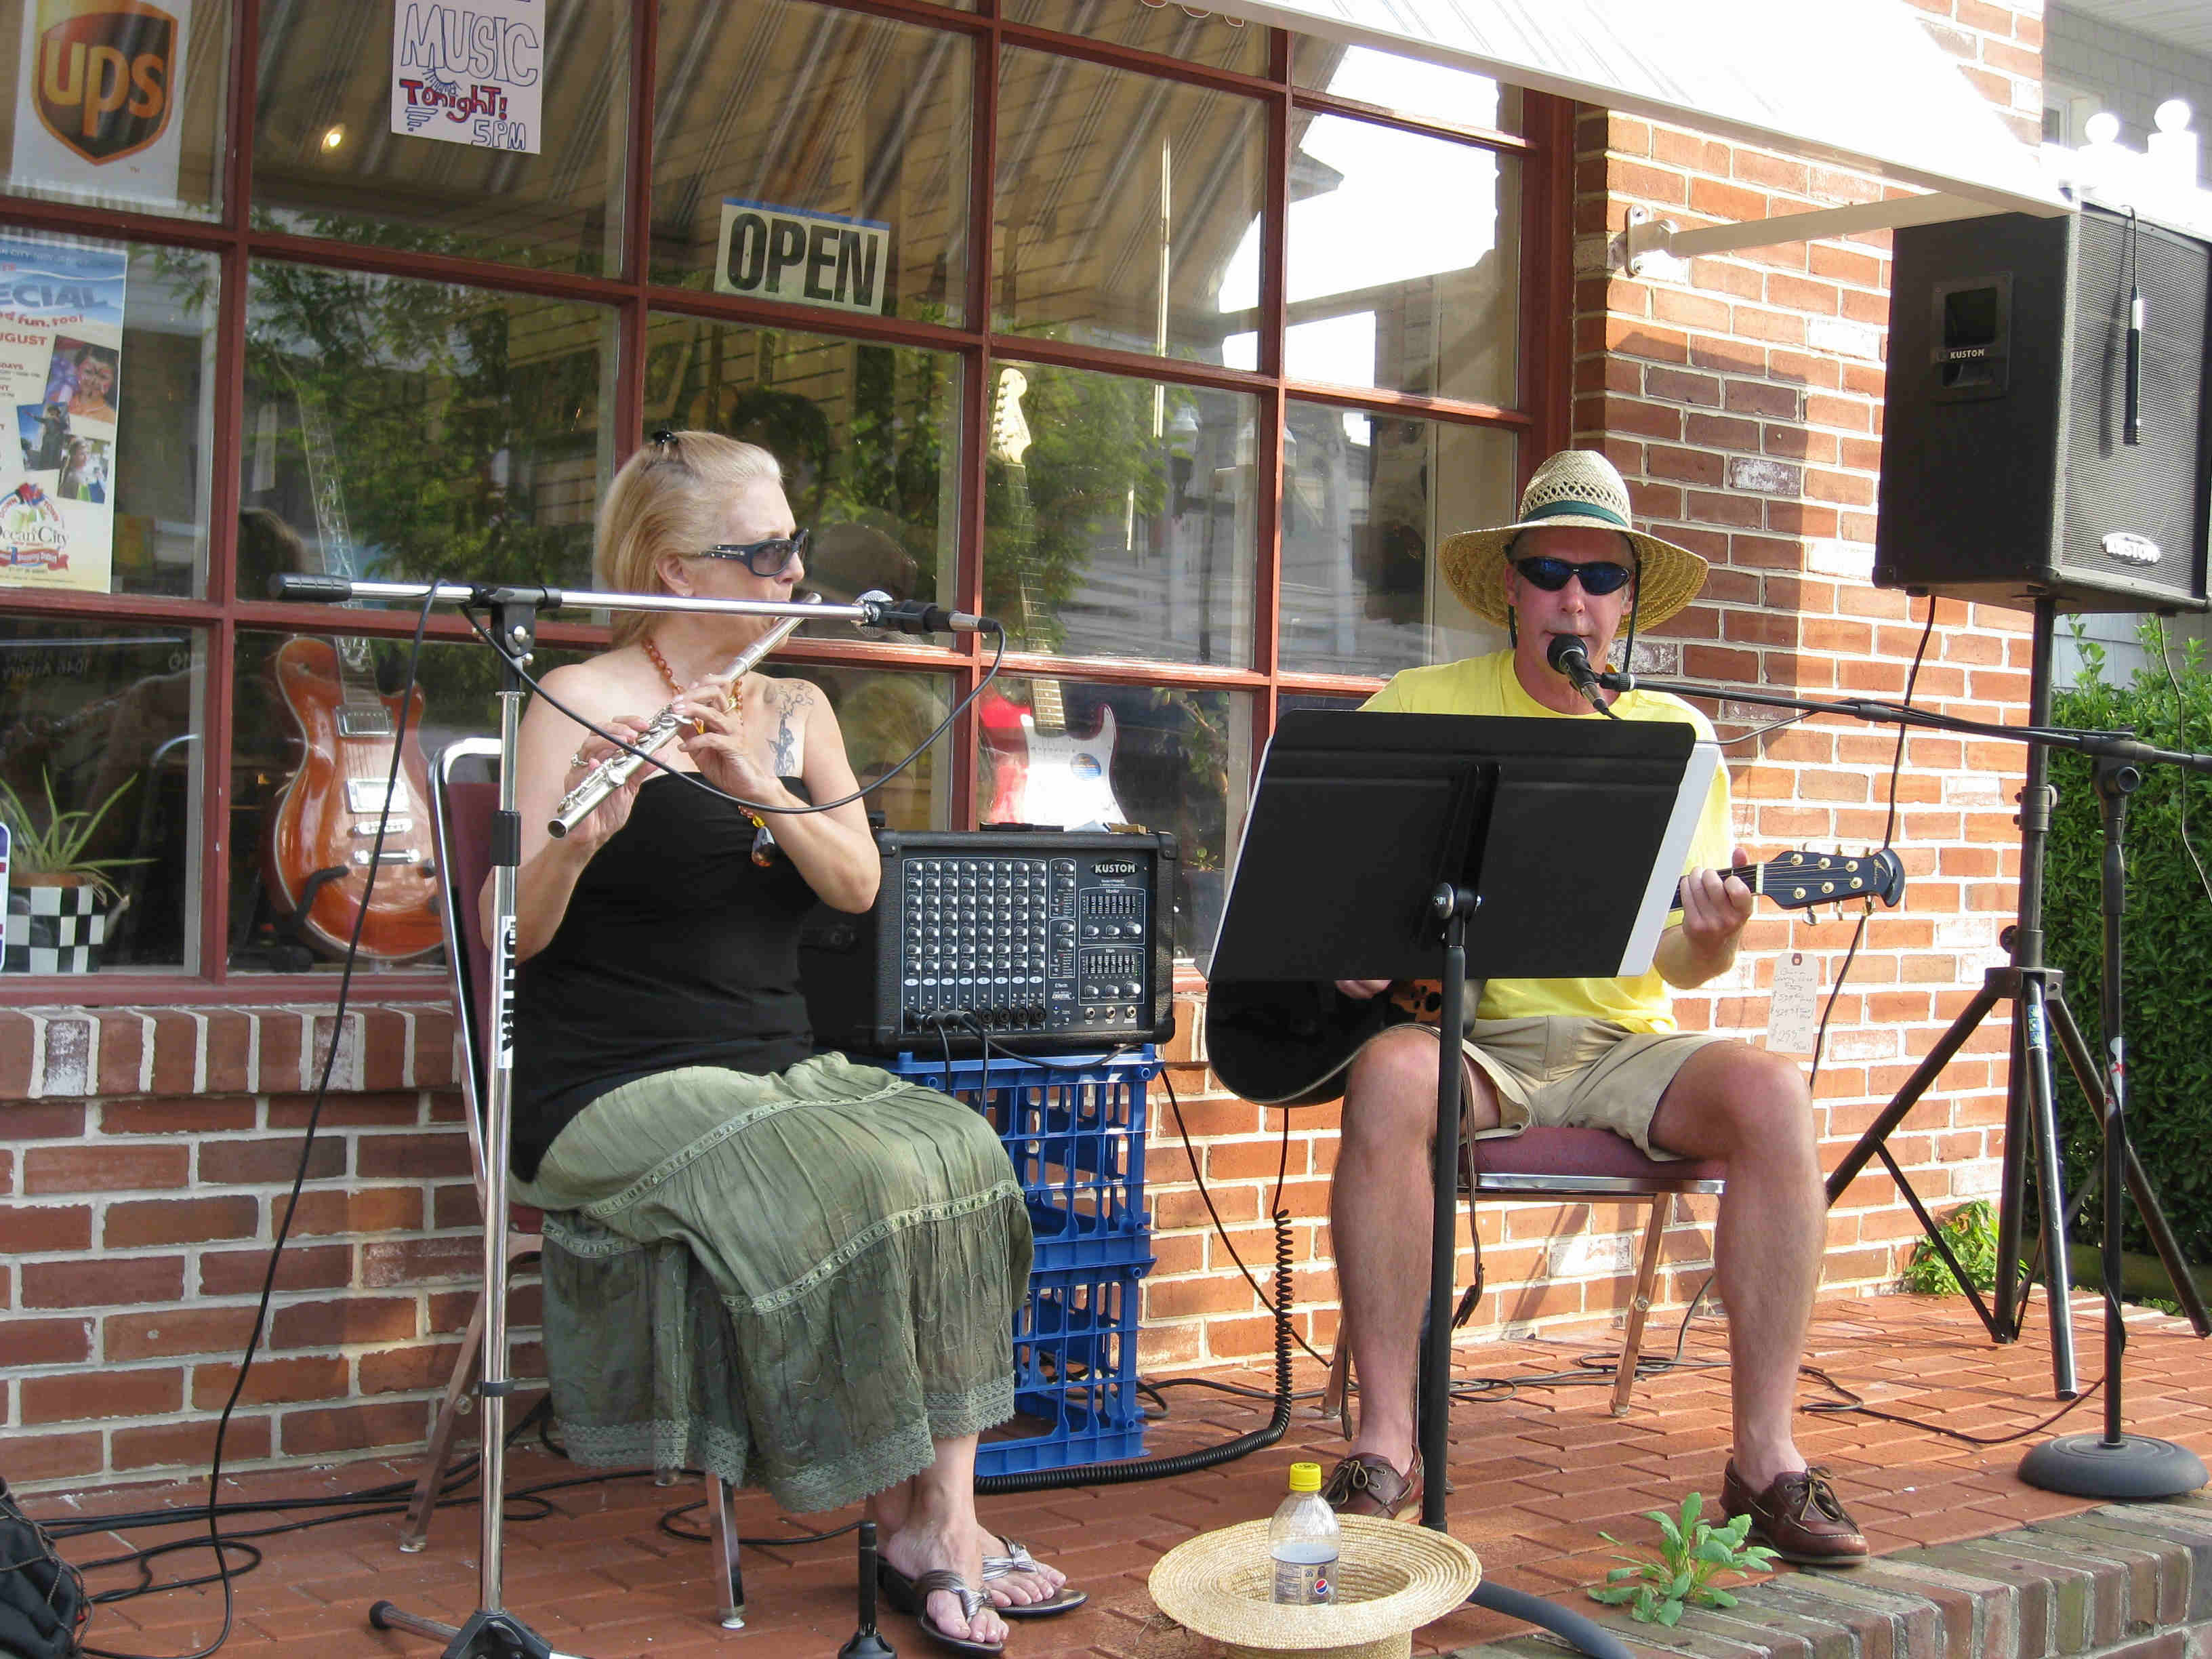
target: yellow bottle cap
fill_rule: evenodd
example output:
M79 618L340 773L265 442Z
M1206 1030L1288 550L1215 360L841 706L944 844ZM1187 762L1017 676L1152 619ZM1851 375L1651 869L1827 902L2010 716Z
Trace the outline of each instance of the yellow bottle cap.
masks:
M1289 1468L1288 1486L1291 1492L1319 1492L1322 1484L1322 1468L1318 1462L1304 1462L1292 1463Z

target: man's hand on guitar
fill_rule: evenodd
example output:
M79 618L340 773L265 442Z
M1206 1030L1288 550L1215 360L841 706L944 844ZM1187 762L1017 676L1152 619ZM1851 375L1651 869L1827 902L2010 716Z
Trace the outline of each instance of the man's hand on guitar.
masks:
M1346 997L1358 1000L1370 1000L1389 990L1393 982L1389 980L1369 979L1365 980L1340 980L1334 982L1336 989Z
M1752 889L1739 878L1709 868L1688 872L1680 884L1682 921L1662 935L1656 963L1669 984L1686 988L1708 981L1733 966L1741 934L1755 907ZM1741 866L1753 862L1741 846L1732 850L1731 863Z

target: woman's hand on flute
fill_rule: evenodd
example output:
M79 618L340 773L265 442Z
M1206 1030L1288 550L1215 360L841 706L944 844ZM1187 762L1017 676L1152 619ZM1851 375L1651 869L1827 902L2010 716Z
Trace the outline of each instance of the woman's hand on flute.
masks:
M783 805L784 792L772 773L756 758L747 740L744 716L737 699L740 695L726 678L712 677L687 690L672 706L678 720L678 746L696 763L705 780L726 793L747 800Z
M586 860L620 830L631 813L639 787L656 769L649 763L640 767L625 783L612 791L572 829L565 842L569 850ZM588 732L573 756L561 787L564 793L578 785L595 767L623 752L617 744ZM625 715L605 720L605 726L634 745L649 727L650 720Z

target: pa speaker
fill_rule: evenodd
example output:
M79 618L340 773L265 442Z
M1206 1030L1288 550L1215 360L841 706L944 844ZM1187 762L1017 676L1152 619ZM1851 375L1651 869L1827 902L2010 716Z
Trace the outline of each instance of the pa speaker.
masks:
M2025 607L2046 596L2069 611L2167 611L2206 609L2208 550L2212 550L2212 397L2208 397L2208 317L2212 315L2212 247L2200 238L2096 207L2056 218L2010 215L1901 229L1896 232L1875 579L1881 585Z

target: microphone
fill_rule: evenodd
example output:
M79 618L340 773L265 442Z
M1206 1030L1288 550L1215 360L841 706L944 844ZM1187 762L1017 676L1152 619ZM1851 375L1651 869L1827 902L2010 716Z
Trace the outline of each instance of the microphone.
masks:
M971 632L994 626L988 619L975 615L948 610L922 600L892 601L888 594L878 589L860 594L857 602L868 611L867 624L908 633Z
M1574 636L1553 636L1547 648L1547 661L1554 672L1563 675L1596 709L1612 718L1618 718L1600 695L1600 680L1589 660L1584 645Z

